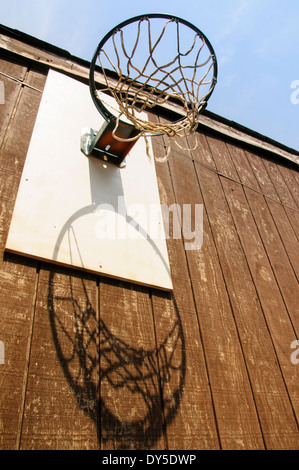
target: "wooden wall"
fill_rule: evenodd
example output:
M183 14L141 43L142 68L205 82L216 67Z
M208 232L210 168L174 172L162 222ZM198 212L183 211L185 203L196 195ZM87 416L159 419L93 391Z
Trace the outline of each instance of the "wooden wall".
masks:
M291 362L291 343L299 337L298 247L299 227L299 175L295 168L282 161L278 162L212 134L197 133L198 147L192 154L173 147L168 163L156 163L161 202L168 204L204 204L204 243L199 251L184 251L184 240L169 238L168 245L174 288L173 294L57 267L5 253L4 249L20 178L48 70L4 53L0 61L0 78L5 84L5 105L0 105L0 198L1 204L0 246L0 340L5 344L5 364L0 366L0 449L182 449L299 449L299 366ZM161 138L153 140L155 155L164 156L165 142Z

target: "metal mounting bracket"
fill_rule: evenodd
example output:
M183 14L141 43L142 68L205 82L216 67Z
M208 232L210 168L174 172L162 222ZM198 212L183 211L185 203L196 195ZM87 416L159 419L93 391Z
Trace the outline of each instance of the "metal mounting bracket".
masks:
M119 167L122 168L126 165L125 160L126 156L134 145L137 140L126 140L138 135L140 133L133 126L120 122L117 129L117 134L124 140L119 140L115 139L113 133L115 129L115 121L105 121L99 131L92 128L84 128L81 132L81 151L87 156L92 156L105 162L110 163Z

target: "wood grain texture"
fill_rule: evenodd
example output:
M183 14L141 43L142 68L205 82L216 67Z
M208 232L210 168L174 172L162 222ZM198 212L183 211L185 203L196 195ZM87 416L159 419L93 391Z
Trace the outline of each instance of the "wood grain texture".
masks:
M161 344L156 345L151 304L147 288L140 287L114 281L102 279L100 283L100 402L101 428L101 448L119 450L149 449L153 447L159 449L165 448L163 418L157 353Z
M297 426L290 405L288 417L283 426L286 432L276 433L276 428L281 422L281 413L279 409L279 400L275 400L275 406L269 406L272 397L271 384L275 362L271 340L252 278L248 268L247 261L239 241L239 236L234 225L231 215L221 189L220 182L215 174L202 168L198 173L204 196L205 203L214 235L216 245L231 303L247 367L254 398L265 441L266 448L282 448L295 445Z
M242 184L258 191L260 190L257 180L255 176L252 168L249 162L245 150L235 145L228 143L227 147L230 154L239 177Z
M276 189L272 182L270 177L266 169L265 164L263 158L257 154L247 151L246 150L246 154L248 158L248 161L253 171L260 188L261 192L266 196L280 202L280 198L279 197Z
M261 305L267 327L270 335L258 336L268 351L265 357L267 361L267 369L271 370L271 374L268 375L267 382L268 393L273 401L272 410L280 409L280 414L292 422L292 408L296 411L297 421L299 411L298 368L294 367L290 360L290 345L296 335L290 318L282 297L272 268L255 224L254 218L248 205L245 194L240 185L230 181L222 179L222 183L224 190L240 239L248 264L250 271ZM286 425L280 417L277 422L282 426ZM288 403L288 393L290 397L290 403ZM274 203L280 208L280 204ZM281 407L285 407L284 411Z
M219 173L223 175L236 181L239 181L239 177L237 173L236 169L233 163L225 141L212 137L207 138L212 157L215 162L216 167Z
M265 166L273 185L278 193L280 200L283 204L294 209L298 208L293 196L290 191L279 170L277 164L268 160L264 161Z
M98 439L98 406L99 402L98 391L98 356L97 337L98 333L96 280L82 275L77 276L72 273L47 268L41 270L39 274L38 290L34 320L24 415L22 425L21 450L94 450L99 448Z
M6 108L11 120L6 138L2 143L0 164L1 186L0 192L1 202L1 230L0 295L1 311L0 336L5 346L6 363L0 369L1 393L0 417L1 421L1 438L0 445L2 449L13 449L18 448L25 393L29 350L30 348L33 314L36 291L36 267L34 263L30 262L25 263L14 257L4 258L4 247L21 174L25 159L41 95L29 89L20 90L19 84L14 83L15 90L11 90L14 99L8 101ZM39 81L42 87L44 82L44 76L40 74ZM19 94L17 107L12 113L12 109L16 104L16 98ZM8 63L8 71L12 73L12 67ZM29 72L26 80L30 80L30 72Z
M285 210L291 225L295 233L298 240L299 240L299 212L286 207Z
M171 261L173 284L174 282L173 301L162 301L157 295L153 296L154 313L156 321L155 325L157 337L163 337L163 332L176 311L178 326L181 330L180 341L185 356L183 364L180 353L176 359L183 374L183 388L180 386L176 400L173 404L177 409L175 416L167 425L166 432L169 449L218 449L221 445L219 441L214 409L202 340L190 277L188 265L182 239L170 239L168 241L168 248ZM173 170L166 164L156 164L161 201L169 206L175 203L182 204L175 187ZM164 393L165 412L167 417L169 410L169 398L165 399ZM189 158L184 157L191 165L193 164ZM154 151L159 153L159 149L154 147ZM166 396L169 397L169 389Z
M1 124L0 131L0 146L2 143L4 138L7 133L10 121L13 115L16 103L21 90L21 85L12 79L16 78L21 81L24 79L27 69L25 66L22 66L6 60L0 59L0 79L3 84L4 88L4 104L1 104L0 109L0 120Z
M285 249L290 262L293 268L295 274L298 282L299 276L299 258L298 254L299 250L299 244L296 232L293 227L292 221L292 217L289 216L288 208L284 207L280 204L272 200L267 199L267 204L271 213L272 217L278 232L282 243ZM299 211L293 211L294 217L294 224L295 226L295 221L299 219Z
M282 165L281 164L278 168L278 169L282 176L293 198L296 203L298 208L299 208L299 188L298 175L298 171L292 170Z
M246 188L245 191L258 228L259 232L264 244L278 284L295 331L297 336L299 335L299 299L298 282L295 275L284 247L269 210L265 203L261 195Z
M263 448L263 442L252 396L245 365L230 305L214 245L206 215L204 221L204 241L201 249L187 253L191 281L199 322L209 378L221 446L225 449L258 448ZM179 204L199 204L203 202L193 164L176 153L170 161L171 172L176 198ZM200 172L205 171L217 176L214 172L198 166ZM183 173L185 178L180 178Z
M211 168L216 169L216 165L211 153L209 145L207 138L205 134L201 132L197 132L196 135L197 144L197 148L196 149L192 151L192 155L195 162L196 161Z

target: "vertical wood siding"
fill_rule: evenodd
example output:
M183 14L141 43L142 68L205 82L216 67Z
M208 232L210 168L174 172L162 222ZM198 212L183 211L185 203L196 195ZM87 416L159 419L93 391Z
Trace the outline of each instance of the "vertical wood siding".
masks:
M168 247L174 290L172 294L63 268L6 254L4 249L20 179L47 73L2 57L0 64L1 79L5 85L5 104L0 106L0 340L5 344L5 364L0 366L0 449L216 449L299 449L299 366L291 363L291 342L299 338L298 242L299 232L299 174L285 163L278 164L249 149L202 132L197 132L198 146L192 153L173 147L168 162L156 164L161 202L167 204L204 204L204 241L201 250L185 252L183 239L168 239ZM166 144L162 138L152 140L156 157L164 156Z

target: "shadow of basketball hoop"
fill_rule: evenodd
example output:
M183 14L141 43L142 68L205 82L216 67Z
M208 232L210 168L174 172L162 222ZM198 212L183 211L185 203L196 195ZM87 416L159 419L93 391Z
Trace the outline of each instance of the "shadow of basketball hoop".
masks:
M68 288L64 286L62 294L57 272L52 272L49 281L48 304L49 315L53 338L59 360L65 376L76 398L78 405L97 426L98 442L107 442L116 449L149 449L153 447L177 413L180 404L184 386L186 363L184 340L180 314L175 300L172 296L172 307L169 319L169 327L162 342L155 349L149 350L134 347L134 337L130 345L121 339L121 332L112 334L110 326L97 319L96 308L87 289L87 281L79 277L69 276ZM115 409L115 397L122 397L123 407ZM126 414L126 410L132 410L137 407L139 411L137 417L132 413ZM170 293L157 293L156 295L169 299ZM70 322L70 311L74 318ZM101 282L113 282L107 279ZM101 393L104 388L106 394Z
M163 338L152 350L137 347L133 335L130 341L122 337L123 332L117 330L113 324L109 325L97 312L94 281L91 290L87 275L75 275L73 271L69 276L67 286L63 275L63 288L60 282L60 269L50 273L48 296L48 308L53 340L63 372L79 406L94 423L97 430L99 443L104 443L116 449L148 449L153 447L175 416L179 407L183 391L186 365L184 338L179 311L175 300L170 293L155 291L157 296L166 300L171 306L167 312L169 322ZM91 189L93 204L83 207L69 218L61 229L54 248L52 260L57 261L60 249L69 250L69 259L77 258L81 264L80 268L85 269L76 233L76 221L92 214L100 199L97 190L98 180L94 181L91 175ZM127 214L121 214L127 224L134 222L135 229L140 231L160 259L164 269L169 269L155 242L141 226ZM120 283L122 292L133 287L125 281L117 281L101 277L101 284ZM149 287L135 287L149 298ZM138 315L138 311L129 312L127 308L123 315ZM117 195L122 194L122 188L119 184ZM111 200L112 207L116 206L116 200Z

